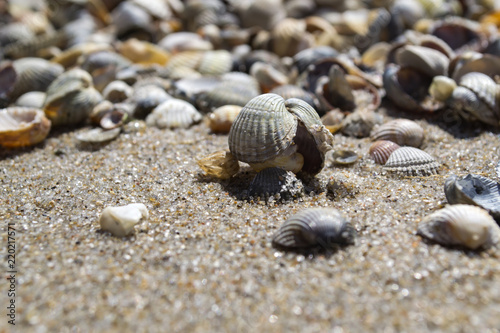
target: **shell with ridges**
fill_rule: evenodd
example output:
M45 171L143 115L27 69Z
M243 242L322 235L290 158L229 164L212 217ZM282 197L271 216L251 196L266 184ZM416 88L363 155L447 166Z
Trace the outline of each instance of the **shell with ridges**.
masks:
M156 106L150 114L146 118L146 124L150 126L155 126L159 128L187 128L202 120L202 115L189 103L179 99L169 99Z
M391 141L385 140L378 140L371 145L369 149L369 154L372 159L378 164L384 165L387 161L392 153L401 147L398 144Z
M419 224L417 233L422 236L443 245L457 245L464 246L471 249L486 248L490 247L498 243L500 234L500 228L489 214L483 209L475 206L459 204L448 206L433 213L422 220Z
M351 224L337 209L331 208L311 208L302 211L288 218L275 234L272 242L274 247L293 249L320 247L326 249L335 248L340 245L346 245L353 244L356 232Z
M419 175L426 176L436 174L440 164L430 155L424 151L413 147L401 147L393 152L385 164L383 168L389 171L406 175Z
M424 132L422 127L417 123L408 119L394 119L378 127L372 132L371 137L372 141L383 140L387 140L392 141L402 146L407 146L418 147L422 144L424 137Z
M272 196L278 195L282 199L294 198L303 195L303 185L301 181L297 179L294 173L277 167L271 167L258 172L254 179L252 181L249 187L249 196L254 197L260 197L266 200Z

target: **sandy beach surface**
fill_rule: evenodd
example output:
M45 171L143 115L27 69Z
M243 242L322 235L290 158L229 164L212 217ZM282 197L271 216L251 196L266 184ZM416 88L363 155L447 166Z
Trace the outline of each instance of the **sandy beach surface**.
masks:
M26 332L434 332L497 332L500 327L500 267L498 250L476 251L444 247L424 240L415 233L422 218L447 204L442 185L449 175L474 173L497 179L494 167L500 157L500 138L498 132L477 124L468 124L444 113L429 119L415 119L425 130L424 149L441 163L438 175L426 177L400 177L386 172L368 157L370 138L358 139L335 134L335 148L354 150L361 157L354 165L346 167L333 165L330 151L324 168L313 181L304 184L307 192L303 197L283 202L245 199L245 192L255 172L243 164L240 173L226 182L206 177L196 163L197 159L215 151L227 149L227 135L213 135L203 122L187 130L162 130L133 123L115 140L99 147L80 145L74 136L89 127L54 131L43 143L31 148L0 151L0 219L2 223L2 253L7 254L7 222L15 223L16 271L16 330ZM358 232L355 244L335 251L304 253L284 252L271 247L272 236L288 217L308 207L336 207L351 221ZM100 230L99 215L105 207L144 202L151 217L138 225L133 236L120 239ZM2 317L0 331L12 329L6 320L7 284L2 283ZM407 115L381 110L386 120ZM6 270L6 256L1 266Z

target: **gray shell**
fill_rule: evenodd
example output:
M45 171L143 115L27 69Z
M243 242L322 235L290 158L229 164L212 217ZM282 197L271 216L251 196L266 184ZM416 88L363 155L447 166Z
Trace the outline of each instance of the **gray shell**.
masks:
M487 248L499 242L500 229L491 216L484 210L478 207L469 205L460 205L448 206L433 213L422 220L419 224L417 233L422 236L443 245L457 245L464 246L471 249Z
M500 220L500 183L494 181L486 177L469 173L466 177L457 177L456 175L452 175L446 179L444 187L445 194L447 199L450 204L466 204L478 206L488 211L495 219Z
M146 124L150 126L155 126L159 128L187 128L202 120L202 115L189 103L179 99L169 99L158 105L146 118Z
M373 141L380 140L388 140L397 143L398 145L405 146L419 147L422 143L424 138L424 132L422 127L417 123L411 120L407 119L395 119L382 125L377 128L372 132L371 137Z
M302 211L288 218L275 234L272 242L274 247L294 249L317 247L329 249L342 245L354 244L354 239L356 235L356 231L351 224L337 209L331 208L311 208Z
M33 91L40 91L44 92L47 88L57 77L63 73L64 69L61 65L53 63L44 59L28 57L16 60L12 64L12 65L16 73L16 81L9 96L13 99L15 99L25 93Z
M424 151L413 147L401 147L392 153L383 168L392 172L400 173L404 175L416 175L427 176L432 174L436 174L440 164L430 155Z
M303 185L301 181L297 179L294 173L285 170L281 168L271 167L258 172L254 179L252 181L249 187L249 196L254 197L259 197L266 200L271 196L279 195L280 199L286 199L300 197L303 193Z

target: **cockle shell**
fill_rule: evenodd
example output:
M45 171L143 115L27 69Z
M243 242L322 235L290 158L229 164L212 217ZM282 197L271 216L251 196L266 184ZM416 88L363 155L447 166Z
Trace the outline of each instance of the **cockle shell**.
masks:
M188 102L178 99L169 99L156 106L153 110L146 118L146 124L149 126L155 126L159 128L168 128L172 129L177 128L187 128L196 123L200 122L203 116Z
M436 174L440 164L430 155L424 151L413 147L400 147L391 154L383 168L389 171L406 175L419 175L426 176Z
M356 235L356 231L349 221L336 209L332 208L311 208L302 211L288 218L275 234L272 242L274 246L280 248L295 249L317 247L328 249L335 248L340 245L345 245L354 244L354 239Z
M135 63L140 64L148 65L155 64L164 65L168 62L170 58L170 54L168 52L153 44L145 41L141 41L135 38L131 38L119 46L119 51L122 55L130 60Z
M134 87L134 91L133 96L125 101L126 102L131 103L135 105L134 112L134 116L138 118L144 118L156 107L162 103L172 98L165 90L153 84L143 85L145 86Z
M140 203L135 203L124 206L112 207L107 207L103 210L99 221L102 230L111 232L114 235L118 237L123 237L132 234L134 231L134 226L140 222L140 221L148 219L149 213L146 206Z
M239 114L243 106L235 105L225 105L214 110L208 117L208 123L210 130L214 133L218 133L225 134L229 133L231 127L238 114Z
M433 213L422 220L419 224L417 233L422 236L443 245L460 245L474 250L481 247L486 248L490 247L498 243L500 235L500 229L492 217L483 209L475 206L459 204L448 206Z
M303 100L313 107L316 107L318 103L316 97L312 93L307 91L296 85L289 84L285 84L274 88L270 92L281 96L285 99L294 98L298 98Z
M46 118L42 110L34 108L22 107L8 107L10 108L0 109L0 146L12 148L34 145L44 140L47 136L51 128L51 124L50 120Z
M474 174L469 174L463 177L459 177L455 175L451 175L446 179L444 187L445 194L447 199L450 204L466 204L478 206L488 211L496 220L500 221L500 183L483 176Z
M378 140L371 145L369 149L369 154L372 159L378 164L384 165L387 161L392 153L396 150L400 148L400 146L392 141L384 140Z
M233 155L240 161L248 163L257 171L273 166L282 167L287 170L295 172L302 171L312 174L316 174L323 168L325 152L332 149L333 137L329 131L322 125L318 115L314 109L302 100L293 98L285 101L282 97L275 94L264 94L254 98L245 105L234 122L229 134L229 148Z
M378 127L372 132L371 137L372 141L383 140L387 140L392 141L402 146L420 147L424 138L424 130L419 124L414 121L407 119L394 119Z
M303 194L303 183L297 178L293 172L284 170L284 169L276 167L270 167L258 172L252 181L249 187L249 196L256 198L259 197L262 199L266 200L273 196L278 195L280 199L284 199L295 198Z
M205 157L198 160L197 162L200 167L208 176L212 176L219 179L229 179L239 171L239 164L235 157L228 151L220 151L211 154Z

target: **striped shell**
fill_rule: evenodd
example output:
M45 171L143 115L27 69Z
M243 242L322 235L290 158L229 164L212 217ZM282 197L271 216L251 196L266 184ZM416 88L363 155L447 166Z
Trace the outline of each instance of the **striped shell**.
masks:
M413 147L401 147L393 152L385 164L383 169L393 172L399 173L404 175L427 176L432 174L436 174L440 164L430 155L424 151Z
M456 175L452 175L446 179L444 187L445 194L447 199L450 204L466 204L478 206L486 210L496 219L500 221L500 183L494 181L486 177L473 174L469 174L464 177L457 177Z
M225 105L214 110L208 117L208 121L210 130L214 133L220 133L225 134L229 133L231 127L238 114L241 112L242 107L238 105Z
M332 148L333 137L329 131L322 125L318 115L315 110L302 100L293 98L285 101L282 97L275 94L264 94L254 98L245 105L231 127L228 140L230 150L239 161L248 163L257 171L274 166L282 167L293 172L303 171L312 174L318 173L323 168L325 153Z
M282 248L297 249L301 248L318 247L326 249L334 248L340 245L354 244L354 239L356 235L356 231L351 224L337 209L331 208L311 208L302 211L288 218L275 234L272 242L275 247Z
M146 118L146 124L149 126L155 126L159 128L168 128L172 129L177 128L187 128L202 120L202 115L189 103L179 99L169 99L155 107L151 113Z
M373 143L369 149L369 154L372 159L378 164L384 165L387 161L392 153L396 150L400 148L400 146L392 141L384 140L378 140Z
M496 170L497 178L499 178L500 180L500 161L499 161L496 166Z
M405 146L419 147L422 143L424 138L424 132L422 127L414 121L406 119L395 119L378 127L372 132L371 137L372 141L381 140L388 140L398 144L398 145Z
M439 210L424 218L419 224L417 233L422 236L440 244L453 246L454 245L464 246L471 249L486 248L490 247L498 243L500 234L500 228L489 214L483 209L475 206L459 204L460 205L451 205Z
M294 173L285 170L281 168L271 167L258 172L252 181L249 187L249 196L254 197L260 197L267 200L271 196L278 195L282 199L295 198L303 194L303 185L301 181L297 179Z
M42 110L34 108L20 107L10 107L5 109L0 109L0 146L12 148L34 145L44 140L47 136L51 128L51 122L46 117Z
M116 103L121 102L132 96L133 92L133 88L123 81L115 80L106 85L102 92L104 98L109 101Z

